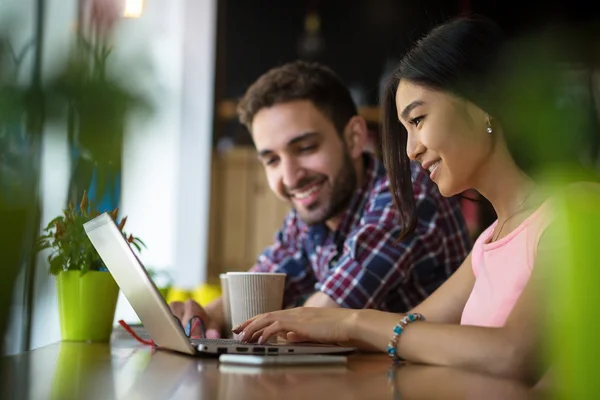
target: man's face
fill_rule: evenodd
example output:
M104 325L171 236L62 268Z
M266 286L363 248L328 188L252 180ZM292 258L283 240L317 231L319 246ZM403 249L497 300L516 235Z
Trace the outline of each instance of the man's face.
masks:
M357 172L343 139L337 132L332 122L309 101L291 101L260 110L254 117L251 128L254 142L260 159L264 167L271 190L283 200L289 201L300 217L309 225L326 222L343 211L355 190L357 181Z

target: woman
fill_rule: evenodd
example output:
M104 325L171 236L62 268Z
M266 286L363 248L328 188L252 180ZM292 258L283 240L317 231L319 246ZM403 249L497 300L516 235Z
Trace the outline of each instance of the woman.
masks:
M410 182L410 161L421 163L445 197L455 195L473 187L490 201L499 219L480 235L471 253L453 276L425 301L409 313L411 317L399 322L403 316L372 310L298 308L260 315L233 329L247 341L264 342L273 335L286 335L288 340L354 344L360 348L387 351L392 358L437 365L461 367L507 377L526 379L538 377L545 367L538 354L543 322L541 309L536 302L544 285L544 267L534 268L541 236L551 221L550 205L533 179L518 166L507 145L505 128L518 126L518 113L505 112L509 104L498 104L508 98L506 87L493 84L501 82L500 56L504 41L500 29L490 21L476 18L460 18L435 28L406 54L383 93L383 147L386 166L398 208L402 211L407 235L414 224L413 200Z

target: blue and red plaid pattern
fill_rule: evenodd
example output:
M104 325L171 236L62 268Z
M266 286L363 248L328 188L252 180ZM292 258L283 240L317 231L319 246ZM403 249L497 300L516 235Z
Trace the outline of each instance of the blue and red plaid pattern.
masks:
M405 312L416 306L443 283L460 265L471 249L471 243L458 198L444 198L419 164L412 164L412 180L418 218L415 231L398 243L400 216L393 203L390 187L383 166L373 155L365 154L365 178L361 187L357 189L341 219L338 229L331 232L325 224L307 226L293 210L287 215L280 231L276 234L275 242L260 255L251 271L262 272L287 272L284 302L286 306L297 304L298 300L317 291L325 293L341 307L352 308L371 308L394 312Z

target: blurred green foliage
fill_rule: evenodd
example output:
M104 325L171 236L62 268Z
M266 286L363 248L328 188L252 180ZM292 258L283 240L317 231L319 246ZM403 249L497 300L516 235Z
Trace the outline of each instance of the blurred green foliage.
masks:
M52 61L60 67L55 74L45 77L43 86L39 73L29 77L31 63L21 63L27 57L31 57L35 65L40 66L42 49L37 47L34 38L20 48L13 47L17 23L4 16L0 29L0 225L0 249L3 278L0 282L0 336L5 330L14 279L33 251L35 237L39 231L39 187L42 131L45 123L52 122L57 126L66 126L72 153L75 148L89 166L80 171L75 171L72 178L79 181L75 195L79 198L90 185L94 168L97 180L96 193L97 198L109 183L109 178L120 172L124 135L128 118L132 112L152 112L153 108L148 96L142 94L144 87L137 78L148 76L149 66L142 58L137 56L122 63L126 68L115 68L111 39L112 27L106 24L105 14L96 11L94 20L77 32L65 59ZM102 23L102 30L93 22ZM36 38L35 32L26 32ZM113 16L113 23L120 19ZM51 229L45 233L55 232Z
M27 246L32 244L31 233L37 202L37 164L35 158L39 141L39 130L33 129L31 121L39 121L41 110L37 102L32 101L33 88L27 86L19 85L18 80L20 69L20 63L29 47L27 46L19 52L16 52L6 34L0 32L0 227L0 246L2 279L0 279L0 335L6 331L15 280L23 264L27 258ZM4 341L0 340L0 353L2 353Z
M594 96L594 77L600 64L593 61L600 53L600 48L595 44L600 36L583 26L576 28L555 26L550 29L517 38L509 44L498 66L493 97L488 103L492 112L502 117L501 124L507 144L518 165L537 181L539 187L545 189L556 217L540 244L536 266L549 273L542 302L546 315L546 329L543 333L546 355L552 363L548 380L555 390L556 399L590 399L598 395L600 388L596 364L600 354L600 324L596 321L597 307L600 302L600 246L600 175L598 157L600 151L599 106Z
M134 75L142 60L137 59L129 61L130 71L112 71L110 62L111 48L103 45L99 48L93 45L84 37L80 36L59 72L51 78L45 91L53 100L53 104L68 108L72 114L70 122L77 145L86 151L96 163L117 162L120 166L121 150L127 117L133 112L152 112L152 107L148 98L127 84L135 81Z
M553 383L557 389L554 398L561 399L593 399L600 393L600 383L597 364L600 353L600 324L597 317L600 300L600 247L598 246L600 237L600 186L591 184L585 185L580 184L575 187L555 193L556 219L549 234L554 248L545 261L544 266L550 269L552 277L545 301L549 305L547 322L548 335L547 350L554 363L551 371Z
M70 201L77 202L83 190L89 190L90 197L100 206L102 196L115 190L118 196L119 189L114 187L122 170L123 140L129 118L133 112L147 117L152 113L153 107L149 97L141 92L142 85L136 81L141 72L148 68L142 57L137 56L127 59L126 68L118 68L113 55L113 49L110 39L112 30L104 29L96 29L92 26L78 32L68 55L58 72L49 79L44 90L47 101L49 115L64 115L65 109L69 143L71 147L73 170L68 196ZM118 204L118 199L106 206L112 208ZM95 177L95 188L90 186Z

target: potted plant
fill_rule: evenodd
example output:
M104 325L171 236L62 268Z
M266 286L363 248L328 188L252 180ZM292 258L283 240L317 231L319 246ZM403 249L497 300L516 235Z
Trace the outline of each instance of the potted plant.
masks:
M61 332L62 340L67 341L108 341L110 338L119 289L111 274L107 270L97 252L86 235L83 224L100 214L88 200L86 191L84 193L80 205L76 208L71 201L63 214L53 219L47 226L39 237L37 243L37 251L48 249L53 250L48 257L50 273L56 276ZM139 238L125 234L124 227L128 217L124 217L118 223L119 228L128 242L139 252L145 245ZM109 213L116 224L119 210L117 208Z

